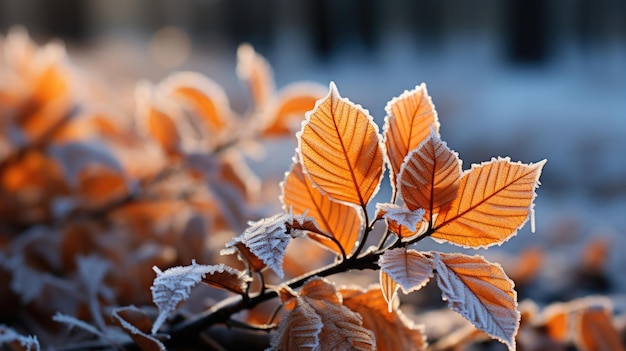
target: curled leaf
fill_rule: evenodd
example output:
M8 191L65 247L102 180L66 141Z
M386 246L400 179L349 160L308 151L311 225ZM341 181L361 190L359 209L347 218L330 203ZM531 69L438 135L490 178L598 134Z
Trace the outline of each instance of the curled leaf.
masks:
M430 258L417 251L404 248L398 248L386 251L380 257L379 261L381 278L380 276L383 295L388 304L389 311L391 312L393 300L397 292L397 289L401 287L405 294L418 290L428 283L433 274L434 264ZM393 280L393 284L388 281L388 279ZM387 286L391 288L384 288Z
M236 276L240 277L237 284L230 284L229 286L241 284L247 284L247 278L232 268L222 264L218 265L198 265L194 260L190 266L181 266L173 267L163 271L155 266L153 269L157 275L151 287L153 301L159 310L159 314L152 327L151 332L154 335L172 311L174 311L179 303L188 299L191 289L200 282L206 279L206 275L218 275L214 280L210 278L207 281L218 282L226 277L231 277Z

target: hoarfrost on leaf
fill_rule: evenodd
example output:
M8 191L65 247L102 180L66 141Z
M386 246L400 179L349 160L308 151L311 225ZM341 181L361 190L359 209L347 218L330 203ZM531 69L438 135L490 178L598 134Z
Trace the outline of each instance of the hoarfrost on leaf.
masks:
M212 274L224 272L234 273L236 270L222 264L218 265L199 265L193 260L191 266L179 266L170 268L164 271L155 266L152 269L158 274L151 287L153 301L159 310L159 314L153 325L151 332L154 335L172 311L174 311L179 303L189 298L191 288L203 280L206 274Z
M284 272L282 266L286 248L290 240L294 236L298 236L302 235L301 228L306 222L306 214L296 216L291 213L282 213L254 222L249 222L249 226L240 236L236 237L226 244L227 249L222 253L228 253L230 249L234 247L239 243L243 244L259 259L268 267L274 271L279 277L284 278ZM295 227L296 230L291 230Z
M27 351L40 351L40 345L36 336L26 336L18 334L16 331L9 327L4 325L0 325L0 345L17 342Z
M425 210L420 208L415 210L411 210L407 208L395 204L387 203L377 203L376 206L377 210L380 212L382 217L386 219L394 221L398 224L404 226L413 232L417 232L418 227L424 216Z

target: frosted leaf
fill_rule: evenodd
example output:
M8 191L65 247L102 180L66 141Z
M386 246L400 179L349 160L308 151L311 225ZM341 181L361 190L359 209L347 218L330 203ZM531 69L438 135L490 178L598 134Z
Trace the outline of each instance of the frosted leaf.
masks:
M120 174L124 174L121 164L113 154L102 144L95 142L84 143L74 142L71 142L60 145L54 145L50 147L50 153L60 164L70 185L78 186L79 180L79 174L87 167L94 165L100 165L110 169Z
M432 260L424 255L415 250L408 250L404 248L397 248L399 249L388 250L381 256L379 260L381 278L381 286L386 287L384 274L387 274L397 285L392 288L393 292L382 289L383 295L388 304L389 311L391 312L393 299L394 299L398 288L402 288L402 291L406 294L418 290L428 283L433 274L434 265ZM392 292L392 296L388 295Z
M152 336L147 334L150 332L150 327L151 323L149 317L141 310L133 306L128 306L114 309L112 313L114 323L121 327L134 341L143 351L160 351L166 349L162 342Z
M415 210L411 210L407 208L397 205L389 203L377 203L376 207L380 214L380 216L391 221L395 221L397 224L402 225L409 229L411 232L415 232L418 230L418 226L422 220L425 214L425 210L420 208Z
M448 307L459 313L468 320L478 329L507 345L510 350L515 350L515 336L518 330L520 321L520 314L517 308L517 295L514 289L514 283L506 275L500 266L489 262L480 256L469 256L461 254L448 254L433 252L432 256L437 274L437 283L442 292L442 298L448 301Z
M313 308L300 299L296 299L296 305L294 309L284 316L278 326L277 333L272 337L271 346L266 350L309 350L311 351L319 349L319 335L322 329L323 325L322 321Z
M242 243L253 254L280 277L284 278L284 272L282 266L286 248L291 238L302 235L302 230L314 225L314 221L306 216L305 214L297 216L290 213L282 213L254 222L249 222L249 227L239 236L234 238L226 244L226 249L222 250L222 254L227 254L232 253L232 248L236 247L238 243Z
M374 333L363 326L363 320L361 316L342 304L342 298L336 290L333 284L322 278L315 277L308 280L301 289L300 296L296 297L295 307L284 316L279 327L279 335L273 338L271 346L268 350L308 350L312 351L329 350L341 351L346 350L373 351L377 347Z
M17 333L16 331L9 327L4 325L0 325L0 345L12 343L16 342L27 351L40 351L40 345L36 336L25 336Z
M103 334L100 330L84 321L78 319L72 316L57 312L52 318L52 320L66 325L70 327L75 327L81 329L90 333L101 337L106 338L105 334Z
M180 266L169 268L163 272L158 267L154 266L153 269L157 274L151 287L153 301L159 310L159 314L153 325L151 332L154 335L172 311L174 311L179 303L189 298L191 288L196 285L204 279L206 274L211 274L220 273L225 271L231 273L238 272L232 268L222 264L218 265L199 265L193 260L191 266Z

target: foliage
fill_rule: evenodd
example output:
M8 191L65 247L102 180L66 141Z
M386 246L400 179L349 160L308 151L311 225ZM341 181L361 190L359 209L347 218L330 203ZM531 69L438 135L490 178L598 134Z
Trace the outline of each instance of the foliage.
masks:
M158 83L138 82L130 111L97 88L71 65L61 45L36 46L19 28L4 37L0 67L0 209L2 238L1 273L10 283L2 302L3 316L16 326L0 327L0 339L14 349L39 349L39 344L71 348L116 348L152 350L202 348L241 348L241 343L262 332L261 341L248 348L275 350L406 350L443 349L490 337L514 351L520 332L541 328L553 340L591 350L622 347L612 323L612 307L602 300L586 300L546 309L544 314L518 303L514 284L502 267L479 255L419 250L420 243L427 238L467 248L487 248L507 242L529 219L534 229L534 201L544 161L526 164L499 157L463 170L459 156L440 137L438 116L424 83L388 101L382 133L367 110L343 97L332 81L328 89L312 83L295 83L276 92L269 64L247 44L239 48L237 72L250 89L251 107L244 113L234 112L222 87L199 73L177 71ZM396 293L420 294L432 279L450 308L474 326L455 339L441 338L429 346L426 329L401 310ZM297 129L294 160L280 185L280 194L263 195L261 182L246 165L249 152L276 138L290 138ZM378 284L342 286L332 280L335 275L353 270L378 271ZM229 340L212 333L220 324L246 332L248 337ZM373 203L387 170L392 194L387 202ZM21 304L40 319L13 317ZM38 337L23 336L19 331L37 332ZM271 206L278 196L282 210Z

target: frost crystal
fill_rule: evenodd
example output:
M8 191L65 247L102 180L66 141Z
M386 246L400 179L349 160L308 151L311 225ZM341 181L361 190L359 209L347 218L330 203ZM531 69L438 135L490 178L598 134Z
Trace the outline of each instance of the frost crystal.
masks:
M301 231L297 230L292 233L290 232L294 224L300 225L305 222L305 216L296 216L291 213L282 213L254 222L249 222L249 226L243 233L226 244L226 249L235 247L237 243L242 243L257 257L267 266L275 272L279 277L283 278L284 274L282 265L287 245L292 237L301 235ZM227 249L222 252L229 252Z
M158 267L154 266L153 270L158 274L151 287L153 301L159 310L159 314L153 325L151 332L154 335L172 311L174 311L179 303L189 298L191 288L198 284L204 278L206 274L212 274L216 272L231 271L235 270L222 264L218 265L199 265L193 260L191 266L179 266L170 268L163 272Z

